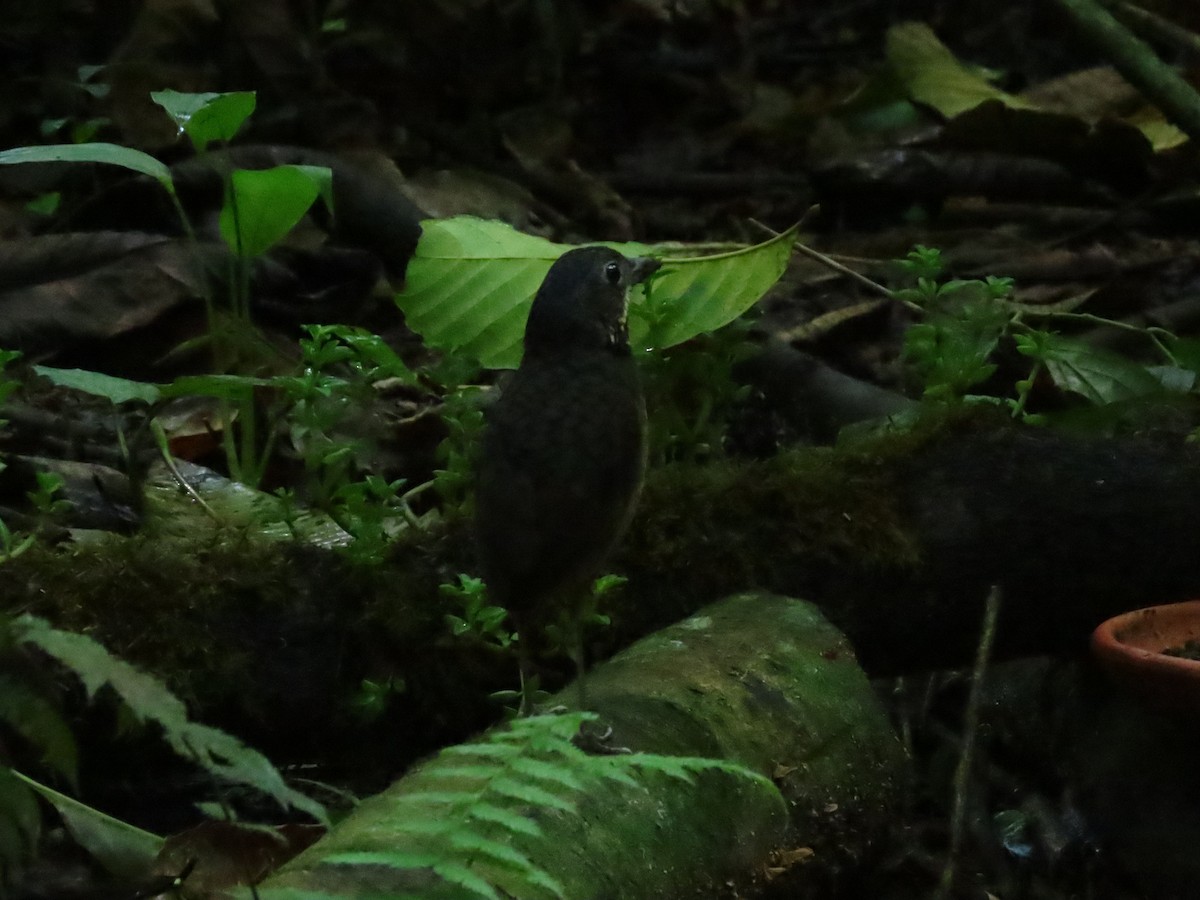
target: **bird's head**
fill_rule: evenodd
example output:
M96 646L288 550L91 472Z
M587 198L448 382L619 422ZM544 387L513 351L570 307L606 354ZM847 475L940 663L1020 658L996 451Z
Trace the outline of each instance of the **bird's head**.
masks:
M618 354L629 354L627 320L628 288L643 281L660 267L659 261L646 257L628 258L611 248L593 246L571 249L553 263L534 298L525 331L525 358L586 349L609 350Z

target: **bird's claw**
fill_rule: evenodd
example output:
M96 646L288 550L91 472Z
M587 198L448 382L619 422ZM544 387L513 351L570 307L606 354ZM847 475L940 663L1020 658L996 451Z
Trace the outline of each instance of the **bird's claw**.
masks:
M611 726L605 725L602 730L595 728L589 727L589 723L584 723L572 741L576 747L591 755L627 755L633 752L630 748L609 744L614 732Z

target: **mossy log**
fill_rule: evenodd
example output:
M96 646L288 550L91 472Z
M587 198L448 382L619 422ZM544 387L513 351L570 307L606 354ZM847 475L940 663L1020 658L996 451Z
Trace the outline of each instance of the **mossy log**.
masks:
M724 773L704 773L691 784L665 777L640 778L635 786L597 781L572 814L499 797L495 801L541 825L541 838L508 833L503 837L562 885L571 900L680 896L734 879L742 883L767 871L771 852L810 848L776 858L776 875L788 869L787 861L802 858L833 865L861 855L888 822L906 783L906 758L847 642L810 604L775 595L747 594L731 597L631 646L588 676L588 702L612 728L611 743L639 751L715 758L737 762L774 779L778 788ZM371 799L262 886L264 898L279 889L344 896L462 897L430 869L399 869L377 864L347 864L348 854L403 852L413 810L404 800L415 792L447 789L429 776L429 766L418 766L389 789ZM499 881L513 897L546 897L546 892ZM556 699L569 704L576 692L571 687ZM487 877L488 867L480 863L474 871Z
M723 596L751 588L810 599L848 638L869 676L881 676L969 664L977 644L984 599L993 582L1003 589L996 658L1035 652L1081 653L1093 626L1118 611L1200 595L1200 531L1193 522L1200 499L1200 450L1182 442L1085 438L1038 429L980 427L973 422L953 422L842 448L793 450L762 461L728 460L652 470L635 519L611 567L629 577L628 585L605 603L614 625L589 634L592 659L599 659ZM450 635L437 586L475 569L467 524L460 519L405 536L384 566L352 567L334 553L289 539L264 543L253 526L216 525L185 498L156 513L136 537L34 550L0 567L0 594L9 608L35 611L63 627L90 632L115 652L165 678L204 719L229 728L279 759L331 756L331 741L364 760L356 768L386 770L476 731L496 713L486 694L515 685L515 659L483 641ZM385 715L368 724L357 719L351 699L363 679L406 686L391 695ZM401 730L406 745L363 737ZM548 683L566 661L541 660Z
M968 665L977 644L988 586L999 584L1003 597L995 651L999 659L1034 653L1083 652L1092 628L1116 612L1200 595L1200 530L1194 523L1200 497L1200 448L1179 440L1119 439L1077 436L1045 429L981 426L970 421L845 449L794 451L768 460L661 470L650 482L617 564L630 578L631 592L618 614L637 631L649 630L696 602L750 586L810 598L848 636L868 673L879 676Z

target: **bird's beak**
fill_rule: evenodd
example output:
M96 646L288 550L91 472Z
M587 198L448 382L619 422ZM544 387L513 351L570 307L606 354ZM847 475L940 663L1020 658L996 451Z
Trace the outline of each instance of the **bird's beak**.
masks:
M661 261L650 257L636 257L629 260L632 264L631 281L632 284L642 283L661 267Z

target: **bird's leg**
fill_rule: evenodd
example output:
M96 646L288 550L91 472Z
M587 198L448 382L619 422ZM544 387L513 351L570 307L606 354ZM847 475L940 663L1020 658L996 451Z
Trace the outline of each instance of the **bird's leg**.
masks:
M519 630L517 643L519 674L520 698L517 716L526 717L534 714L534 695L536 691L536 681L531 670L531 664L529 644L524 632Z
M584 722L572 742L579 748L593 755L608 755L627 754L633 752L627 748L613 745L610 740L613 734L613 728L601 722ZM586 683L587 675L583 636L584 632L584 615L573 616L570 628L569 652L576 668L577 708L580 712L588 709Z
M586 662L584 648L582 616L574 616L568 625L570 634L568 652L575 667L577 694L577 705L579 711L587 710L586 681Z
M535 697L538 686L538 680L533 671L533 624L517 614L509 608L508 617L516 636L515 642L517 651L518 662L520 698L517 713L518 717L525 717L533 715L535 711Z

